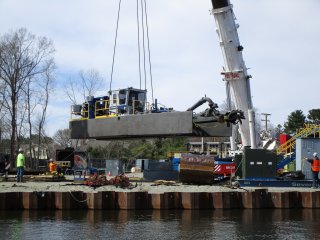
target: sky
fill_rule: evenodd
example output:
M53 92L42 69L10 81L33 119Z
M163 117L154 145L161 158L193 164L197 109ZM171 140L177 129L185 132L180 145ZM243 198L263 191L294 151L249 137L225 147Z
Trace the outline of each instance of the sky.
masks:
M253 104L258 114L256 120L260 121L262 113L272 114L268 118L273 125L284 124L289 114L296 110L302 110L306 116L310 109L319 108L320 83L319 79L320 57L320 0L231 0L239 27L238 32L241 44L244 48L243 56L251 78L251 92ZM57 66L55 90L50 101L46 125L47 133L51 136L59 129L68 128L70 116L70 104L64 92L66 82L77 78L80 70L97 69L105 79L105 85L98 94L105 95L109 89L117 14L119 0L0 0L0 35L23 27L37 36L45 36L53 40L56 51L54 56ZM221 74L224 63L218 39L214 18L210 13L211 0L147 0L147 7L154 96L163 105L184 111L205 95L221 106L226 98L225 86ZM114 89L131 87L139 88L139 80L136 15L136 0L122 0L112 87ZM151 96L150 80L148 80L147 88Z

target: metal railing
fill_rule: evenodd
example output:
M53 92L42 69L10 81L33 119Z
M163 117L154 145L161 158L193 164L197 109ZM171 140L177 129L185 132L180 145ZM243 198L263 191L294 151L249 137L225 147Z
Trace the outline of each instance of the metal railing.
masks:
M99 100L95 102L94 107L94 118L104 118L113 117L121 115L121 113L119 110L119 102L117 99L116 104L113 99L111 100ZM132 109L131 108L129 114L136 114L150 112L151 110L151 105L147 102L146 102L139 100L133 100ZM81 111L77 112L73 110L72 105L71 108L71 121L80 120L85 120L89 119L90 112L91 110L88 103L87 105L86 103L86 108L81 107ZM110 105L111 102L115 104Z
M116 116L116 114L111 114L109 106L110 100L100 100L95 102L95 106L94 117L97 118L102 118ZM111 101L113 101L112 99Z
M305 124L305 127L301 129L298 129L296 134L291 138L287 141L278 147L277 152L277 154L280 154L284 152L286 153L290 153L292 152L296 142L296 139L300 137L307 137L311 135L313 135L314 138L316 138L316 136L320 137L320 125L312 124Z
M100 100L102 101L97 101L95 104L95 118L102 118L109 117L113 117L121 115L121 113L119 110L119 106L121 106L117 100L117 104L115 106L111 106L110 103L111 101L115 101L113 100ZM129 114L133 114L142 113L146 112L146 106L148 106L148 104L143 102L143 101L138 100L134 100L132 105L132 109L129 113ZM143 106L143 108L140 107Z
M81 108L81 112L73 111L72 105L71 108L71 121L82 120L87 120L89 117L89 107L87 104L87 109Z

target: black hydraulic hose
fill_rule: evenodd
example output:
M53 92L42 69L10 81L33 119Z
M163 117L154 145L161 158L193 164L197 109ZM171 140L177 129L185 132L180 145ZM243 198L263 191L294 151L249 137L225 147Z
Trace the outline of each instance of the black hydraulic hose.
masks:
M202 98L196 103L191 107L186 110L188 111L192 111L194 110L206 102L208 102L210 108L211 108L215 105L213 101L211 99L207 97L204 97Z

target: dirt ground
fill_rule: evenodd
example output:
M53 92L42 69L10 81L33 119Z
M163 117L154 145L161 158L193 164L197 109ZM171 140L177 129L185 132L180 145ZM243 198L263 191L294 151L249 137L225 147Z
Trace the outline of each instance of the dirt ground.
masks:
M249 187L243 188L239 188L231 187L230 182L225 182L213 185L188 185L177 182L162 183L152 182L146 182L142 181L142 173L127 174L130 180L131 188L122 188L111 185L107 185L98 187L92 187L84 185L82 181L72 176L66 176L66 180L59 182L37 181L31 176L25 176L25 182L19 183L15 182L15 175L9 175L9 181L4 181L4 178L0 179L0 192L32 192L36 191L55 192L81 191L86 192L113 191L120 192L146 192L153 193L176 192L238 192L253 191L260 188L253 188ZM271 192L294 191L308 192L311 191L320 191L320 189L300 188L281 188L264 188Z

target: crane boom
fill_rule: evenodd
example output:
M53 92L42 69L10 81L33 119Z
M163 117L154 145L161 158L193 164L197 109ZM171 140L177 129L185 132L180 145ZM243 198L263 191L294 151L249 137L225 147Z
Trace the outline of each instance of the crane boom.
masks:
M229 0L211 0L213 8L212 13L214 16L221 49L222 51L224 62L224 66L222 74L229 90L236 109L241 109L244 113L246 118L239 127L243 147L250 146L254 149L256 146L255 135L255 127L253 107L250 88L250 80L251 76L247 74L247 70L242 54L243 48L240 43L237 31L238 26L235 22L235 17L233 12L233 8Z

